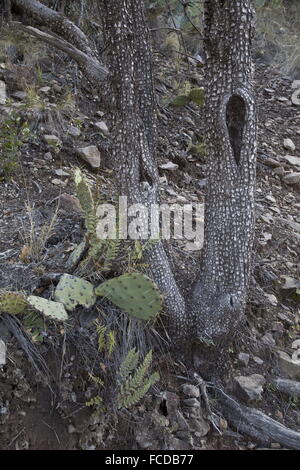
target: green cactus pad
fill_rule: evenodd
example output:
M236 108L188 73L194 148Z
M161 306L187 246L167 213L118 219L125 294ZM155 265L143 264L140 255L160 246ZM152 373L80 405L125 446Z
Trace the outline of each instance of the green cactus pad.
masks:
M189 104L190 100L190 99L189 95L178 95L178 96L174 98L174 100L170 103L174 106L185 106Z
M18 292L2 292L0 295L0 312L11 314L15 314L16 315L25 313L28 308L28 303L25 296L22 294Z
M65 321L69 318L63 304L45 299L41 297L35 296L29 296L27 300L32 307L47 317L59 321Z
M197 104L201 106L204 102L204 89L202 88L192 88L188 96L190 100Z
M87 308L89 308L95 304L96 298L94 291L94 286L89 282L85 280L78 277L67 274L64 274L61 278L55 290L54 297L57 302L61 302L66 308L67 310L71 311L75 309L77 305L81 305Z
M107 298L124 311L136 318L148 321L153 318L158 314L162 307L162 296L153 281L145 275L138 273L133 273L131 274L126 274L104 282L98 286L95 290L96 295L103 296Z

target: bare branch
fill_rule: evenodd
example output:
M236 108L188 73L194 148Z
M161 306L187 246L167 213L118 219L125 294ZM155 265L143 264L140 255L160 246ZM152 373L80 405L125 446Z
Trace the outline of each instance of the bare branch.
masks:
M13 22L11 25L22 31L36 37L42 41L62 51L75 60L79 66L84 72L87 79L90 80L96 87L98 81L101 81L107 76L108 72L106 68L100 64L100 62L95 58L86 54L75 47L70 43L52 33L47 33L40 30L36 28L30 26L26 26L21 23Z
M11 0L12 6L19 9L24 13L39 23L44 25L52 31L67 41L73 44L76 48L80 50L88 56L97 57L96 52L92 50L88 39L81 29L72 22L64 15L60 12L58 12L44 5L37 0Z

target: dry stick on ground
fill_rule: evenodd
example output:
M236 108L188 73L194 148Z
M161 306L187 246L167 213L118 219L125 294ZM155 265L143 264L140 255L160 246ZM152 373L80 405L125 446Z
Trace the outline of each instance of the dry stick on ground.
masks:
M281 392L292 397L300 397L300 382L298 382L286 379L280 378L276 378L272 380L272 384Z
M26 26L21 23L15 22L10 24L17 29L34 36L44 42L62 51L75 60L84 73L86 78L94 84L97 84L98 81L102 81L107 75L107 70L98 60L91 56L89 56L75 47L70 43L63 39L49 32L44 32L36 28L30 26Z
M51 9L36 0L11 0L12 7L18 8L21 12L33 19L38 23L47 27L51 31L45 32L33 27L24 25L20 23L10 23L15 27L36 37L46 43L66 53L77 62L85 74L87 79L97 85L106 78L108 71L100 62L97 52L91 47L91 43L82 30L62 14Z
M274 443L278 443L283 446L289 448L300 450L300 433L290 429L269 417L260 411L240 404L232 398L219 389L217 392L218 397L222 407L222 411L226 419L239 431L267 445Z
M38 23L45 26L54 33L55 33L67 41L71 42L74 46L89 56L97 56L97 54L91 47L90 41L79 27L77 26L64 15L48 7L36 0L11 0L12 7L15 7L28 17L33 19Z

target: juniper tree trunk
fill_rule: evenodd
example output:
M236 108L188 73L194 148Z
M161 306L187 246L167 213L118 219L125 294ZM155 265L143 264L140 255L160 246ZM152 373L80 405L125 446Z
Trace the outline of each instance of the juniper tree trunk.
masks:
M253 209L254 205L256 125L255 104L252 87L252 65L250 52L253 24L253 13L249 0L213 0L205 2L205 43L207 66L205 73L206 81L206 107L205 112L208 158L208 188L206 196L205 237L199 278L187 302L187 309L175 282L161 242L157 244L148 255L147 260L150 266L152 275L165 296L172 332L183 340L205 338L213 339L228 338L243 316L249 276L254 223ZM157 202L157 191L158 175L155 161L156 139L155 99L153 90L150 45L141 0L101 0L108 53L108 62L110 73L110 94L112 105L114 135L113 156L116 163L120 193L128 196L130 204L140 202L150 205Z
M205 90L206 97L205 104L206 139L208 166L208 184L205 199L205 226L204 241L199 278L194 287L189 309L192 318L190 322L199 337L216 340L231 336L243 318L251 265L251 257L254 229L254 201L256 157L256 118L255 101L252 84L252 73L253 69L250 50L254 24L254 13L251 6L251 0L206 0L204 5L206 69L204 73L206 85Z
M107 46L107 62L109 69L109 106L111 110L113 125L113 158L117 174L119 194L128 198L128 204L142 203L150 209L151 205L158 202L157 194L159 177L155 159L156 153L156 106L153 86L152 61L149 35L145 20L142 0L100 0L103 15L105 38ZM162 242L158 242L150 249L146 251L145 260L149 267L150 273L164 295L166 308L178 330L182 329L185 321L185 304L174 279Z

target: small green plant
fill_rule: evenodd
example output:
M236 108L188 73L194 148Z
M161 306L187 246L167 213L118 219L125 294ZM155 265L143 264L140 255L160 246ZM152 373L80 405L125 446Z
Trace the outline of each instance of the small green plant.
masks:
M155 372L149 375L149 372L152 361L152 350L149 351L141 364L137 368L139 361L139 354L134 347L130 350L121 364L119 369L118 376L119 391L117 397L117 409L125 408L129 408L139 402L146 394L152 385L159 381L159 374Z
M0 121L0 180L8 179L17 168L19 164L20 150L23 145L31 139L32 135L27 122L23 122L16 112L12 112L9 116Z
M40 343L42 342L44 338L42 333L45 331L45 322L43 316L39 315L36 311L29 311L25 313L23 322L25 330L27 331L31 338L33 342Z
M74 178L77 196L84 214L86 230L87 230L86 237L89 247L86 258L81 262L80 267L83 271L87 271L91 266L96 270L103 272L108 272L111 268L113 261L116 259L119 252L120 245L120 241L117 236L116 239L100 239L97 235L96 230L99 219L97 215L97 205L95 204L90 184L85 176L80 169L76 169L74 173Z
M98 348L99 352L103 352L106 353L108 358L110 358L112 354L116 347L116 333L100 323L99 319L98 318L95 322L96 331L98 340Z
M189 83L188 83L171 102L172 105L180 107L181 106L185 106L193 102L198 105L202 106L204 102L204 89L202 88L191 88Z

